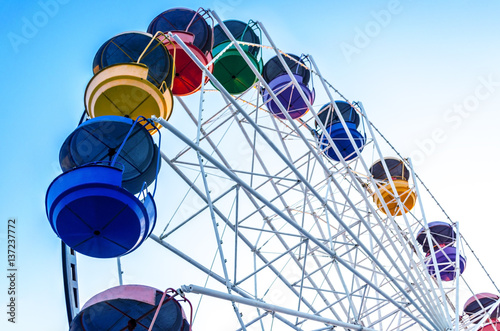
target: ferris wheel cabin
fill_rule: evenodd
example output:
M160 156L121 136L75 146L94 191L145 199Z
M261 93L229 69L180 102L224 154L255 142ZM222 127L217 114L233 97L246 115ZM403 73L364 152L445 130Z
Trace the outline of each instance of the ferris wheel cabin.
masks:
M268 61L264 66L262 76L278 99L280 103L288 113L293 120L301 117L309 110L307 104L301 96L299 91L293 83L292 79L287 72L277 55ZM305 95L308 102L312 105L315 99L314 89L310 88L309 84L311 76L310 70L306 66L302 59L295 55L291 54L287 54L283 59L297 81L300 88ZM263 100L270 112L276 117L282 119L286 119L279 106L271 97L267 90L262 90Z
M487 331L496 331L500 330L500 297L494 294L485 292L476 294L467 300L464 306L464 313L469 317L472 322L476 324L480 322L487 314L488 316L486 322L490 323L478 330ZM496 308L494 307L496 304Z
M413 209L416 203L417 196L415 191L410 186L408 181L410 174L409 170L405 165L403 160L388 157L378 161L371 166L370 171L371 174L377 183L377 187L383 200L380 199L378 194L374 193L373 198L376 205L383 213L387 213L383 203L385 203L389 212L392 216L399 216ZM397 192L394 192L389 181L390 177ZM403 209L402 211L397 202L398 197L403 205ZM386 173L382 162L384 162L388 169L389 174Z
M330 103L323 106L317 114L321 122L327 130L318 137L324 154L333 160L340 161L339 157L335 152L334 148L330 145L327 136L330 136L335 146L339 151L343 159L346 161L356 158L355 148L349 138L349 134L351 135L357 148L362 152L365 142L365 136L359 131L360 117L355 108L345 101L335 101L335 105ZM349 133L345 130L335 109L337 108L345 122ZM318 128L318 124L316 121L316 128Z
M231 46L231 41L220 25L216 25L214 29L214 47L212 53L214 58L218 57L214 64L213 74L217 79L230 94L241 94L250 88L257 81L257 77L245 60L234 46ZM251 21L247 23L235 20L228 20L223 22L225 26L234 37L238 41L254 44L261 44L261 38L256 34L261 32L255 23ZM261 73L262 71L262 59L259 57L260 51L259 47L242 44L241 48L252 64Z
M118 64L112 65L100 71L92 78L87 87L85 93L85 104L87 112L91 118L108 115L124 116L135 120L140 116L148 118L154 115L158 117L169 118L173 107L173 97L168 87L162 92L153 84L147 80L149 68L144 64L132 63L127 64ZM154 129L153 125L149 125L147 129ZM151 130L152 135L155 131Z
M93 65L93 71L95 75L101 70L114 64L127 63L144 63L148 68L148 74L147 79L159 89L164 83L167 87L171 88L174 71L174 65L173 60L163 43L156 39L151 34L143 32L125 32L115 36L102 45L97 52L94 58Z
M451 225L444 222L430 222L428 225L429 235L424 227L421 229L416 236L417 242L421 245L423 250L426 254L426 266L430 275L434 277L438 274L442 281L451 281L455 279L457 275L455 269L457 258L459 262L459 271L461 275L464 271L466 266L466 259L458 253L456 247L453 246L456 239L456 234ZM437 267L437 271L433 260L431 250L434 252Z
M85 93L84 100L87 113L92 118L109 115L123 116L133 119L143 116L149 118L153 115L169 119L173 106L173 99L170 87L174 69L172 58L166 48L150 34L137 32L121 33L112 38L101 46L94 58L93 67L95 75L88 84ZM153 128L160 128L149 123L148 128L152 134L156 132Z
M430 240L428 240L427 234L425 228L421 229L417 235L416 239L422 246L423 250L426 254L430 252L431 247L438 247L442 245L445 246L455 242L456 238L456 234L451 225L447 223L438 221L436 222L429 222L428 226L430 234Z
M193 45L205 54L212 51L213 37L213 33L211 28L206 19L207 15L203 9L196 11L186 8L172 8L161 13L152 20L147 29L148 33L154 34L159 31L164 33L171 32L187 32L194 35Z
M73 320L70 326L70 331L99 330L117 331L122 330L144 330L167 331L186 331L191 330L183 309L175 298L161 291L151 287L142 285L121 285L104 291L94 296L83 306L81 311Z
M122 170L110 165L96 164L90 164L67 171L56 178L48 188L46 196L46 210L49 222L53 230L68 246L85 255L98 258L108 258L121 256L129 253L137 248L149 235L154 227L156 220L156 206L151 195L147 193L143 202L122 187Z
M144 124L138 123L134 124L133 119L117 116L101 116L84 122L68 136L61 148L59 156L60 166L64 172L83 165L94 162L107 161L111 162L116 156L116 161L123 166L122 187L133 194L137 194L154 181L160 168L159 155L159 149Z
M172 93L177 96L182 96L189 95L196 92L208 81L208 76L202 83L202 71L186 52L179 46L175 40L170 40L165 36L169 32L179 37L196 57L201 62L206 66L212 59L211 55L213 40L213 33L212 29L204 18L205 14L203 10L195 11L183 8L175 8L166 11L155 17L149 26L147 31L155 36L159 33L157 38L162 41L174 59L175 71L175 76L172 88ZM213 66L210 66L208 70L213 71Z

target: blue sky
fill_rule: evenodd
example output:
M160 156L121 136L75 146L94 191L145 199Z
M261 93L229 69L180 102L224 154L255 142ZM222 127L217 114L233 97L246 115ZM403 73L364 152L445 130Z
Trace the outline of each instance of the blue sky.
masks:
M2 72L0 109L5 118L0 122L2 190L0 194L0 240L3 252L5 245L6 220L10 217L18 218L17 232L19 277L19 324L12 327L1 313L0 326L3 330L38 330L61 330L66 328L59 250L60 244L46 220L44 198L47 187L60 172L58 161L59 148L66 137L76 126L83 110L83 93L92 73L92 60L101 43L121 32L135 30L145 31L150 21L162 11L176 7L197 8L201 6L216 10L223 19L257 20L263 23L279 47L287 52L312 54L327 79L351 100L361 100L371 120L404 155L412 156L419 174L453 219L459 220L462 231L495 279L500 281L496 242L500 227L500 220L497 214L499 178L496 167L499 163L500 50L499 2L491 0L477 2L469 1L290 1L284 2L227 0L189 1L81 1L71 0L7 1L0 4L3 15L0 33ZM0 280L0 303L6 301L6 279Z

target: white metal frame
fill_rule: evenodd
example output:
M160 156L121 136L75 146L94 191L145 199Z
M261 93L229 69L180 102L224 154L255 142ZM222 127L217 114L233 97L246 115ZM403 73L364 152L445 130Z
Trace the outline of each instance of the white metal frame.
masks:
M411 160L405 160L411 170L413 187L419 199L414 210L396 217L391 215L376 182L369 174L369 159L357 147L335 102L330 85L323 77L312 56L308 56L312 65L311 71L320 81L328 100L332 104L355 149L357 159L346 162L330 137L325 136L341 162L335 163L325 157L318 148L317 139L308 137L312 129L305 120L293 120L240 46L214 11L208 11L232 41L224 51L233 45L258 77L256 90L265 89L287 119L282 121L266 113L259 101L252 103L252 89L237 97L231 96L207 69L217 57L205 67L178 36L168 32L168 37L184 50L203 71L203 81L207 75L220 92L221 106L204 118L210 105L205 103L205 87L201 88L198 115L179 97L177 102L196 126L195 136L190 136L162 118L152 118L188 147L172 156L161 150L162 161L189 187L188 194L200 198L205 203L188 217L176 220L173 228L151 235L151 239L195 268L211 282L209 286L183 285L181 291L190 297L196 293L230 302L240 331L259 327L263 330L271 329L276 319L276 329L311 330L332 330L335 326L347 330L404 330L408 329L437 330L466 329L467 325L461 322L458 295L460 277L448 285L428 274L423 254L415 236L420 227L427 229L427 240L431 242L425 207ZM185 226L201 219L209 221L214 240L213 247L219 263L193 257L199 247L178 247L170 242ZM252 160L243 160L244 166L233 167L231 151L219 145L223 139L222 130L232 131L252 152ZM380 159L392 190L396 190L384 160L384 150L361 102L356 106L367 127L368 145L373 146L372 157ZM284 66L294 85L309 108L309 121L316 121L322 133L327 132L284 60L283 54L273 41L262 23L257 22L272 50ZM269 302L268 293L275 289L282 291L288 300L280 304ZM378 196L386 213L382 213L373 203L373 195ZM213 194L212 187L221 182L226 183L221 193ZM458 224L454 224L457 235L457 252L462 250ZM220 204L232 197L232 206L229 211ZM435 254L431 249L432 264L438 270ZM404 204L396 197L399 208L404 211ZM201 180L192 175L193 171L199 173ZM224 312L217 318L225 318L229 312ZM250 310L258 315L246 317ZM455 270L459 273L458 255ZM118 259L120 278L121 284L121 265Z

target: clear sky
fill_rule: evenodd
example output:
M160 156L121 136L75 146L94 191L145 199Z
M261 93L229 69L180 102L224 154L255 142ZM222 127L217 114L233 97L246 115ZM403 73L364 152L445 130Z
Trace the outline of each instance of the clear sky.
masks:
M92 75L92 62L95 53L101 44L118 33L135 30L145 31L150 21L162 11L176 7L197 8L201 6L216 10L223 19L257 20L263 23L279 47L287 52L312 54L326 78L350 100L362 101L371 120L403 155L411 156L421 177L453 219L460 222L461 230L496 281L500 283L500 268L498 264L498 241L500 219L497 213L500 182L496 167L499 163L500 119L500 3L494 0L476 1L467 0L419 1L396 0L356 1L252 1L230 0L186 1L94 1L60 0L16 1L1 1L0 45L2 64L0 111L4 117L0 123L1 161L0 225L1 267L6 265L6 222L9 217L17 217L18 267L18 325L7 324L4 309L0 309L0 330L63 330L67 328L60 260L60 242L51 230L45 215L44 199L47 186L61 172L58 163L59 148L66 137L76 126L83 110L84 89ZM115 271L100 269L98 281L116 286ZM93 282L90 275L105 264L97 261L91 271L81 268L82 287ZM0 276L0 305L6 303L7 280ZM160 289L171 285L162 280L154 280ZM92 295L89 289L82 297L88 298Z

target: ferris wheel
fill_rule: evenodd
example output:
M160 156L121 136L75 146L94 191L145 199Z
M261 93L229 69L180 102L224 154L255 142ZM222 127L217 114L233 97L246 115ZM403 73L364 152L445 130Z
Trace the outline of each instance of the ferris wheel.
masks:
M70 330L500 330L499 290L486 272L482 272L498 293L486 293L466 277L469 268L484 268L459 232L459 224L451 221L418 176L410 160L399 154L370 120L368 107L344 97L323 75L312 55L297 55L281 50L260 21L221 20L215 11L177 8L165 11L152 20L147 32L128 32L112 37L98 50L93 64L94 74L85 91L86 111L77 129L64 141L59 159L64 173L53 181L47 192L47 213L52 229L63 240L63 256ZM165 292L139 283L119 285L96 294L82 308L78 303L77 253L95 259L117 259L120 278L128 256L141 259L141 247L148 240L164 260L176 259L168 273L184 280L183 285L172 289L165 274ZM169 120L172 113L179 114L176 122Z

